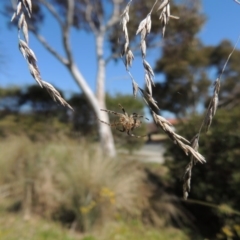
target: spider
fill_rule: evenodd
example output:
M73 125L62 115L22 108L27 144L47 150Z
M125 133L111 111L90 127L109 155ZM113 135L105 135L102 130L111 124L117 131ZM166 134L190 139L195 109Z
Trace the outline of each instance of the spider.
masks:
M119 118L119 120L114 122L113 124L110 124L99 119L100 121L101 122L110 126L111 127L115 127L118 131L123 132L127 132L127 133L129 136L139 138L147 136L137 136L132 133L132 132L135 128L140 127L142 122L138 119L140 118L144 118L145 117L141 115L136 114L138 113L134 113L129 116L128 114L123 107L119 104L119 107L122 109L123 113L118 113L110 110L102 109L99 110L107 112L118 116ZM121 126L123 128L121 129L117 128L117 126ZM150 119L146 118L145 119L149 120Z

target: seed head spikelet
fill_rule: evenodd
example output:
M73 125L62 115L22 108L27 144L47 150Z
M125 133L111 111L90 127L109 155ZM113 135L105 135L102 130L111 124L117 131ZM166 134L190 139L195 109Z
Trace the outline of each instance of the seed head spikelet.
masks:
M29 18L31 18L32 10L32 4L31 0L18 0L16 11L14 13L11 19L11 21L18 17L18 33L19 49L25 59L26 59L30 73L39 85L41 87L46 89L54 100L57 101L64 106L65 106L69 107L72 111L72 107L68 104L66 102L61 96L57 90L50 84L42 80L41 74L37 65L37 59L35 55L33 50L29 47L29 40L28 27L26 19L25 12L27 12ZM23 34L24 40L21 39L21 33Z

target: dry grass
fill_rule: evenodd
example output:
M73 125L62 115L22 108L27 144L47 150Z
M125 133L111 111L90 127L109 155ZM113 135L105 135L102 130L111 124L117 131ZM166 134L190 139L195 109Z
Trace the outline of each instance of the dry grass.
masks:
M141 44L140 44L142 55L143 67L145 71L145 79L147 90L145 91L140 88L130 73L129 68L132 64L134 56L129 47L129 39L128 35L127 24L129 21L129 10L132 0L130 0L123 12L121 16L121 22L123 29L124 37L125 41L122 52L122 57L124 57L124 63L129 74L132 80L133 92L135 97L139 89L140 90L144 99L153 113L155 122L158 126L162 128L166 133L187 155L189 154L193 155L196 159L202 163L205 162L204 158L193 148L189 146L189 142L182 137L176 134L171 128L167 122L167 120L157 114L159 108L156 101L152 98L152 87L154 87L154 73L151 66L146 59L146 46L147 36L151 31L151 15L158 1L156 0L147 16L140 23L136 32L136 35L141 33ZM59 103L72 109L70 105L64 100L56 89L50 84L42 80L40 72L37 65L37 60L33 51L29 46L28 26L26 19L28 14L29 19L32 14L32 4L31 0L19 0L17 6L16 11L13 15L12 20L16 18L18 19L19 41L19 48L28 64L30 72L40 86L46 88L49 93L54 100L59 102ZM177 18L170 14L170 0L164 0L157 9L161 11L160 18L163 28L162 32L164 37L165 29L170 17ZM207 115L209 117L215 114L217 101L215 101L210 109L215 110ZM21 33L23 34L24 40L21 39ZM212 123L208 121L208 127Z
M83 230L87 230L93 226L114 218L119 211L122 215L140 217L142 209L145 207L148 195L148 191L145 187L144 179L146 177L139 164L133 161L127 161L123 159L120 161L115 161L102 156L97 146L89 146L87 142L81 142L81 144L69 140L60 142L55 141L48 143L34 143L22 135L21 140L16 137L8 138L0 143L1 156L0 161L0 202L7 202L3 199L8 199L9 207L19 202L25 218L30 218L32 213L35 213L46 216L51 216L59 210L62 206L73 213L74 217L73 221L77 227Z
M71 228L76 230L87 231L101 227L113 221L117 221L120 219L135 219L162 227L172 219L183 219L181 207L173 196L165 194L164 187L159 187L157 183L149 178L149 174L145 169L145 165L130 159L126 156L120 155L117 161L103 157L97 144L89 146L89 143L83 141L79 142L65 139L57 140L53 140L50 142L32 142L26 137L23 136L19 137L10 137L0 141L0 149L1 153L0 162L0 207L20 211L25 219L29 220L35 215L56 219L61 221ZM162 182L160 174L157 178Z
M63 162L59 162L57 171L62 173L58 175L58 181L61 182L60 187L64 189L65 195L61 197L60 202L74 211L77 217L83 219L83 226L80 227L88 230L92 226L113 218L119 211L120 213L132 216L140 216L144 197L141 189L143 184L144 174L135 162L120 160L122 161L114 161L111 159L104 158L97 149L92 149L88 146L84 146L90 149L88 151L80 150L81 158L79 160L79 155L76 151L72 152L68 150L61 153L61 158ZM69 161L66 166L65 161Z
M213 95L210 101L206 112L203 120L197 134L192 138L191 144L192 148L196 151L198 151L199 145L199 140L201 132L204 126L206 130L207 133L211 125L213 118L216 113L218 105L219 99L220 85L221 77L224 72L229 60L234 52L238 43L240 39L240 35L233 49L229 55L225 63L219 76L214 83L214 86ZM187 200L191 187L192 168L197 164L197 160L198 160L194 154L192 154L190 160L185 169L185 172L183 178L183 196L185 200Z
M166 30L166 27L168 23L170 18L177 19L179 19L179 17L171 15L170 12L170 0L163 0L161 4L160 5L157 10L161 10L161 12L159 18L161 22L162 26L162 32L163 38Z
M128 4L124 10L121 16L121 23L123 27L125 42L122 52L122 57L125 57L124 63L127 71L130 76L132 81L133 91L134 96L136 96L139 89L142 96L152 113L155 122L157 126L161 128L169 137L172 141L176 144L184 151L186 155L194 156L194 158L201 163L205 162L204 158L195 148L191 146L189 141L183 137L175 133L170 123L163 117L158 114L159 110L158 103L153 99L152 92L152 87L155 87L154 80L154 74L153 70L151 66L146 60L146 46L147 36L151 31L151 15L158 1L155 1L150 11L144 19L140 23L136 32L136 35L139 34L141 35L141 41L140 46L142 54L143 67L145 71L145 77L146 91L139 87L130 73L129 68L132 64L134 58L132 53L129 47L129 40L128 35L127 24L129 21L129 11L130 5L132 1L130 0ZM162 32L163 38L165 32L167 23L168 23L170 18L179 19L179 18L170 14L170 0L164 0L159 4L158 10L161 10L160 16L160 20L162 24ZM190 179L191 174L189 174L187 179ZM187 193L183 196L187 199ZM184 192L187 188L185 183ZM215 100L215 110L217 103ZM191 167L193 165L189 165L188 168ZM188 189L190 190L190 184Z
M207 132L212 122L212 120L216 112L218 104L218 97L220 89L220 82L221 76L224 71L226 66L238 43L239 39L234 47L227 60L218 79L214 82L214 92L205 115L204 119L198 132L191 142L174 132L169 122L164 118L158 114L159 110L158 103L153 99L152 92L152 87L154 87L154 73L152 68L146 60L146 46L147 36L151 31L151 15L158 1L155 1L150 11L144 19L140 23L135 35L140 34L141 38L140 46L142 54L143 67L145 71L145 77L146 91L139 87L135 81L129 70L129 68L132 64L134 58L133 54L129 48L129 42L127 25L129 22L129 10L132 0L130 0L123 12L121 16L121 22L123 29L124 37L125 41L122 52L122 57L125 57L124 63L127 71L132 81L133 91L133 95L136 96L139 89L142 96L152 113L156 125L164 131L174 143L178 145L185 153L185 154L190 156L190 163L186 166L183 178L183 198L186 200L190 191L192 172L192 168L197 162L204 163L206 162L203 156L198 151L198 142L202 128L205 127ZM160 19L162 26L162 35L164 38L165 31L170 18L177 19L180 18L170 14L170 0L162 0L157 10L157 11L161 11L159 19ZM239 3L237 0L235 2Z
M37 64L37 59L34 52L29 46L29 36L28 29L27 18L31 18L32 12L32 1L30 0L18 0L18 2L16 10L13 15L11 21L12 21L16 18L18 18L18 31L19 49L26 60L31 74L36 81L39 85L41 87L46 89L50 95L54 100L55 101L60 103L60 104L73 110L71 106L62 98L60 94L50 83L43 81L38 67ZM24 40L21 39L21 33L23 34Z
M136 34L141 34L140 47L142 55L143 68L145 72L144 76L146 85L146 91L139 87L129 70L134 60L134 56L129 46L129 39L127 25L129 22L129 10L132 0L130 0L123 12L120 20L124 37L124 42L122 51L122 55L126 69L132 81L133 95L136 96L139 90L141 93L143 98L152 112L156 125L162 129L170 138L173 142L179 146L186 154L191 156L190 162L185 169L183 191L184 198L187 199L189 193L193 166L198 162L202 163L206 162L204 158L198 151L198 142L202 128L205 126L207 132L212 122L212 120L216 112L218 104L218 97L220 89L220 81L221 75L215 82L214 92L200 129L194 140L190 142L183 137L175 133L166 119L158 114L159 107L157 102L152 98L152 87L154 87L154 73L152 68L146 59L147 55L147 37L151 30L151 16L154 9L158 2L157 0L154 3L150 11L144 19L140 21ZM27 62L30 72L39 85L47 90L53 99L63 105L72 109L70 105L62 98L57 90L50 84L42 80L40 72L37 65L37 60L33 51L29 46L28 26L26 19L28 16L30 19L32 12L32 4L31 0L19 0L17 6L16 11L13 15L12 20L16 18L18 19L19 41L19 48ZM162 0L159 5L157 11L161 11L159 19L162 25L162 35L164 38L165 31L170 18L179 19L179 18L170 14L170 0ZM228 61L235 49L236 45L227 60L222 72L224 71ZM20 38L22 32L24 40ZM239 3L237 0L234 2Z

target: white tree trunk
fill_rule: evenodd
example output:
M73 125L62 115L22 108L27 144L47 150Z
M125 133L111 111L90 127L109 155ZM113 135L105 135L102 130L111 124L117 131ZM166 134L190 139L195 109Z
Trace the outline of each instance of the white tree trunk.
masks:
M100 34L96 36L96 45L97 65L96 88L96 94L100 108L102 109L106 109L105 92L105 77L106 65L105 60L103 56L104 34ZM109 149L110 147L112 152L114 147L114 155L116 154L115 151L114 142L112 134L110 127L104 124L104 125L100 122L98 122L99 131L103 131L99 135L104 136L103 143L104 145L108 145ZM100 119L105 120L103 121L109 122L109 117L107 113L102 111L100 113Z
M52 48L44 38L35 31L33 32L37 38L49 52L59 60L63 65L67 67L70 73L78 85L82 90L88 100L94 111L98 119L109 122L109 118L107 113L99 110L102 109L106 109L105 102L105 65L106 65L103 52L104 36L108 28L113 26L118 20L119 12L119 5L122 0L113 0L113 13L109 20L107 24L99 27L101 28L96 28L90 14L87 13L86 17L96 39L97 66L98 66L97 72L96 89L97 89L96 96L89 86L76 65L74 61L71 49L70 40L70 29L72 25L74 9L74 0L67 0L67 8L66 21L64 22L54 7L48 2L50 1L40 0L49 11L59 24L61 28L61 34L66 57L61 56L59 53ZM98 121L98 127L101 145L103 152L108 155L112 157L116 155L116 152L113 138L111 129L108 125L103 124ZM91 2L89 2L88 7L91 6Z
M74 63L72 63L70 67L69 65L69 70L79 87L80 87L90 103L98 119L100 119L108 122L109 120L108 115L106 112L100 111L101 108L105 108L105 99L101 101L99 101L95 95L86 82L86 81ZM112 134L111 129L110 127L104 124L100 123L100 121L98 121L98 126L99 134L101 145L101 147L104 153L111 157L112 157L116 156L116 152L113 138Z

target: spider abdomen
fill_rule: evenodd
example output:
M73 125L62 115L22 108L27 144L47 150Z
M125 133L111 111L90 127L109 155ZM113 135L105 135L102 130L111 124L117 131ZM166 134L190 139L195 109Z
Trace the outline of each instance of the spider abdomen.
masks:
M128 115L123 107L119 104L119 107L122 109L123 113L119 113L109 110L105 109L101 109L99 110L103 111L114 114L114 115L118 116L118 122L117 120L112 124L108 123L104 121L100 120L101 122L108 125L112 127L115 127L118 131L123 132L127 132L128 135L134 137L139 138L145 136L137 136L132 133L132 132L135 128L140 127L142 123L139 119L139 118L143 118L144 116L134 113L130 115ZM121 125L122 129L118 127L120 127ZM149 120L146 118L145 118L145 119Z

